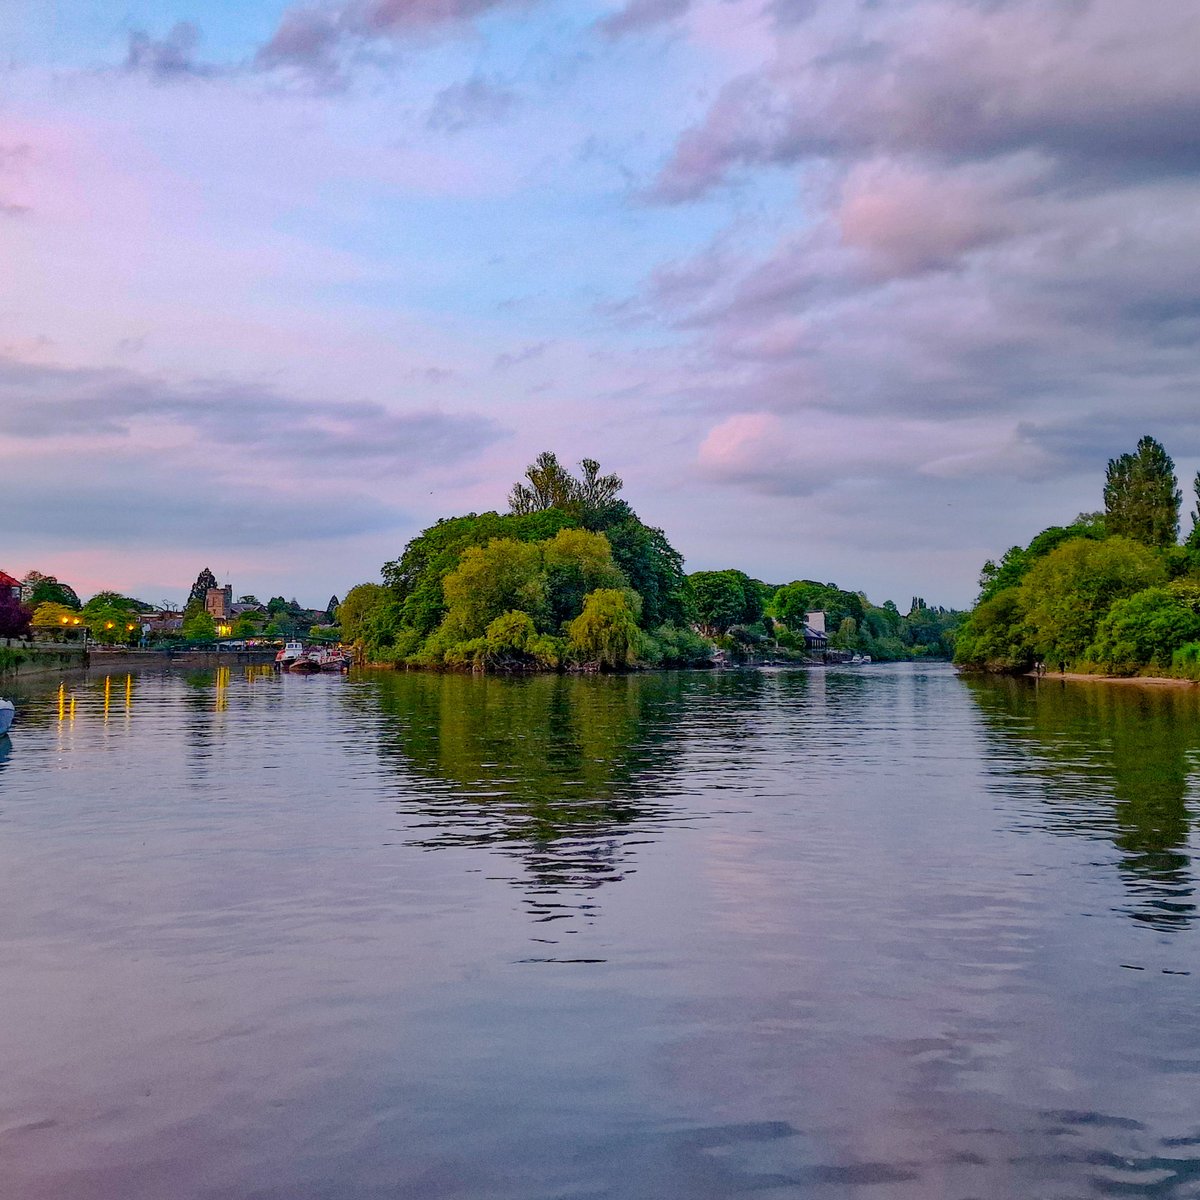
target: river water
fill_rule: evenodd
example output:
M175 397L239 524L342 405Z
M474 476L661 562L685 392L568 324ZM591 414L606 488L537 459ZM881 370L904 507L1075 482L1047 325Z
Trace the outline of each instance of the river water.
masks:
M91 676L62 688L27 686L10 742L0 739L0 1194L7 1200L705 1200L737 1196L938 1200L1200 1195L1200 962L1196 902L1200 703L1194 692L1027 680L965 681L944 665L514 680L394 674L292 679L254 671Z

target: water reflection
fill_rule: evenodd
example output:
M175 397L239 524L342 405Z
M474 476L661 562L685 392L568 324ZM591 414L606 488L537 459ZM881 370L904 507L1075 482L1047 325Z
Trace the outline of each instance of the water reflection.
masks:
M1118 867L1130 894L1129 916L1156 929L1169 930L1189 924L1196 918L1195 879L1189 844L1197 750L1200 746L1200 698L1195 690L1057 681L1052 677L1038 682L1022 679L967 680L995 753L988 758L988 770L1004 791L1034 801L1037 821L1055 833L1107 838L1121 853Z
M351 693L349 703L377 707L386 718L379 731L378 754L400 781L401 813L409 818L409 843L428 849L487 845L521 861L525 875L517 880L539 921L555 921L595 911L590 893L605 883L619 881L633 870L634 848L673 814L659 796L680 752L681 676L667 675L582 680L558 676L518 680L415 674L376 676L369 691Z

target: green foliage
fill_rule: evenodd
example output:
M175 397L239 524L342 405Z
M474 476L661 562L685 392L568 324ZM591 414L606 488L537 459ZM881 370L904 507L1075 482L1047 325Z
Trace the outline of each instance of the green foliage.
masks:
M62 603L51 601L45 601L37 606L33 614L32 623L35 627L43 629L52 628L73 628L76 621L82 622L83 618L77 610Z
M141 614L145 606L137 600L110 591L99 593L91 598L83 607L79 615L88 627L89 637L98 643L111 645L124 644L137 640L140 635Z
M1171 666L1176 651L1200 636L1200 614L1186 591L1169 586L1148 588L1113 603L1098 625L1095 641L1087 655L1090 660L1117 673L1132 673L1145 664L1159 669Z
M826 612L826 629L837 630L846 618L852 618L858 625L864 618L864 602L859 594L845 591L830 583L824 584L811 580L798 580L777 589L771 605L773 615L794 632L801 632L808 612Z
M206 612L201 611L185 619L182 626L182 636L189 641L211 641L216 639L216 627L213 618Z
M0 648L0 675L14 671L29 658L27 654L19 650L5 646Z
M1200 679L1200 641L1191 641L1177 648L1172 655L1172 668L1174 673L1186 678Z
M1103 514L1080 514L1071 525L1049 527L1035 536L1026 548L1015 546L1009 549L998 564L990 560L985 563L980 576L980 601L988 600L1008 588L1018 586L1034 563L1066 542L1080 538L1101 540L1107 535Z
M696 621L704 632L710 635L724 635L734 625L750 626L762 620L764 606L762 585L739 570L730 570L696 572L689 577Z
M853 617L845 617L839 624L837 631L829 640L830 646L836 649L852 651L856 648L858 633L857 623Z
M958 632L953 661L969 668L997 672L1020 672L1029 670L1035 659L1025 622L1025 598L1020 587L1010 587L980 602L964 621Z
M613 561L612 547L605 535L581 529L563 529L549 541L542 544L542 559L546 577L545 592L547 611L546 624L552 630L557 630L581 611L586 595L598 589L620 589L629 585L625 575Z
M438 628L446 614L446 604L442 585L444 577L456 568L465 550L499 538L528 542L547 540L564 528L578 527L578 520L557 509L520 516L502 515L492 512L442 520L410 541L399 559L384 564L382 573L385 585L390 588L400 608L398 624L417 631L424 638Z
M656 628L649 634L643 636L643 656L648 663L655 666L672 667L687 667L707 665L713 661L713 643L690 628L665 624Z
M364 583L351 588L337 610L336 617L341 627L344 640L362 648L370 644L373 622L380 608L392 599L388 589L378 584Z
M72 587L59 581L55 576L31 570L26 575L23 582L31 587L30 597L28 602L33 609L44 603L59 604L76 611L82 607L80 598Z
M509 493L510 512L515 515L528 515L552 509L567 513L589 528L600 529L606 525L605 518L623 486L623 481L615 474L601 475L598 461L591 459L581 460L581 477L575 478L561 465L553 452L543 452L527 470L524 483L518 482Z
M684 568L683 558L669 542L662 530L642 524L627 506L617 504L613 509L620 512L619 518L606 526L604 532L610 543L614 561L624 574L629 584L643 598L642 623L644 628L656 628L664 623L682 626L690 625L695 620L693 592Z
M581 663L609 669L622 669L637 663L642 644L642 636L638 623L640 603L636 594L628 590L612 589L599 589L586 597L582 613L567 626L570 652Z
M1145 436L1139 441L1135 451L1108 461L1104 494L1107 530L1111 534L1125 536L1148 546L1163 547L1175 544L1178 532L1181 493L1176 486L1174 463L1161 444L1151 437Z
M1099 542L1081 538L1066 542L1035 563L1027 573L1022 588L1026 622L1034 651L1044 659L1072 662L1083 658L1094 638L1100 620L1114 602L1165 580L1165 573L1159 557L1148 547L1118 534Z
M512 539L495 539L482 546L470 546L463 552L457 568L446 575L443 581L446 614L439 631L445 644L449 644L482 636L491 622L500 615L514 609L535 614L544 621L547 610L546 580L541 549L537 544L522 543Z

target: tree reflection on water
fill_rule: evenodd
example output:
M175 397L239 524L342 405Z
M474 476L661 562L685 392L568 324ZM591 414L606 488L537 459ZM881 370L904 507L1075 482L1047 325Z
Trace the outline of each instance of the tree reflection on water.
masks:
M1006 793L1035 800L1037 823L1053 832L1107 838L1123 853L1118 866L1131 897L1130 917L1160 930L1176 929L1196 920L1195 883L1190 849L1192 777L1200 744L1200 697L1196 690L1062 681L1050 677L1043 680L968 678L967 683L983 717L985 730L997 753L987 758L988 770Z
M539 920L549 921L595 910L590 894L602 884L623 879L633 868L633 848L673 815L671 807L656 797L679 755L682 677L670 674L592 678L552 676L512 679L476 676L399 673L376 676L376 687L355 701L366 704L371 693L385 718L379 729L378 753L401 780L401 813L409 818L410 842L428 849L488 845L521 861L525 876L517 880Z

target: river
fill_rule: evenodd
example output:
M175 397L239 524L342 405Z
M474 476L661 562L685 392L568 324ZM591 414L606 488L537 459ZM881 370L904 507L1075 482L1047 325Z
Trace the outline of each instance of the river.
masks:
M511 680L395 673L293 679L258 670L124 674L25 689L10 742L0 738L0 1191L9 1200L715 1200L735 1196L920 1200L1200 1196L1200 962L1196 902L1200 701L1195 692L1025 680L962 680L946 665Z

